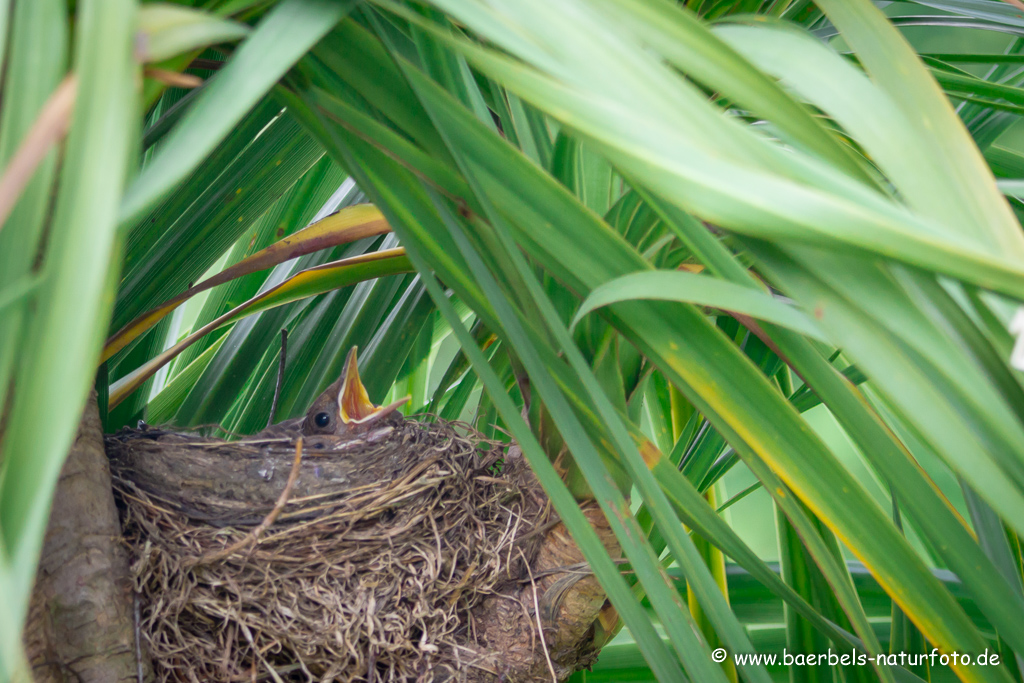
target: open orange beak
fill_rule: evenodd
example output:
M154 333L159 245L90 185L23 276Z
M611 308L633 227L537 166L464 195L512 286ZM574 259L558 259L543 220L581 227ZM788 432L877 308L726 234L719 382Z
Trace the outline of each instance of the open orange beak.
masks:
M390 414L409 401L411 397L407 396L386 406L377 406L370 401L368 394L359 376L357 361L357 348L353 347L346 358L345 377L338 398L340 420L347 425L368 425Z

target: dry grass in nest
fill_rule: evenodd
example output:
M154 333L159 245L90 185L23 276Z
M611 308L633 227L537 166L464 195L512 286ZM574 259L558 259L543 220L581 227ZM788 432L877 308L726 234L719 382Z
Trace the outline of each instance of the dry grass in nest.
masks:
M277 521L253 542L253 526L215 526L191 519L168 497L141 490L114 457L115 484L123 509L123 530L131 549L135 586L141 600L141 629L160 681L376 681L441 680L468 667L466 645L475 643L472 611L487 597L523 580L539 539L545 500L520 462L500 468L504 444L489 442L471 431L445 422L421 423L406 421L399 429L411 451L392 479L288 501ZM218 445L227 457L246 446L245 441ZM132 435L121 434L121 448L130 447ZM242 545L224 558L225 549Z

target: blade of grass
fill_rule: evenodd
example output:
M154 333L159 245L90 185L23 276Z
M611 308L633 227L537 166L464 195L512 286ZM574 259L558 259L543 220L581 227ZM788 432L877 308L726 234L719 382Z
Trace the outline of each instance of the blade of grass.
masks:
M863 397L803 339L789 331L769 326L767 331L807 383L826 403L872 464L900 493L913 518L940 551L942 556L958 573L993 622L1002 625L1002 630L1013 633L1014 615L1024 609L988 561L974 562L979 550L967 525L905 449L868 406ZM752 279L701 225L691 222L678 224L678 230L688 233L689 239L701 243L702 252L735 282L757 287Z
M47 100L25 138L6 166L0 179L0 230L2 228L34 175L36 169L49 154L51 150L64 136L70 123L75 98L77 82L71 75L63 81Z
M614 12L615 16L633 30L641 41L649 44L673 64L707 86L759 116L775 122L787 139L825 158L836 167L866 183L875 184L874 180L850 151L800 103L792 99L774 82L762 72L763 66L757 61L747 61L740 50L724 41L691 13L670 3L653 3L634 0L603 0L603 4Z
M132 222L185 178L212 150L293 64L340 21L355 5L354 0L285 0L272 9L247 39L243 42L167 138L166 142L126 192L121 214L122 222Z
M199 356L184 368L155 396L148 401L146 407L146 420L153 424L166 424L171 423L177 411L196 381L216 354L226 337L222 337L218 339Z
M229 148L221 151L225 157L239 150L232 160L218 160L218 165L208 171L202 168L177 192L129 233L124 276L115 307L114 325L119 329L136 317L187 289L214 265L224 252L246 232L270 206L312 168L323 155L323 148L306 134L292 117L285 111L250 133L257 138L233 140ZM279 106L269 101L261 110L279 110ZM254 127L262 117L256 117L246 124Z
M135 83L139 71L131 56L136 6L129 0L84 0L78 4L74 62L80 88L61 170L62 181L54 210L53 227L45 251L42 283L34 298L37 307L27 322L18 365L17 392L10 404L0 485L0 561L8 571L9 611L0 622L0 662L16 662L21 645L21 633L55 484L75 432L91 382L110 308L116 271L116 213L134 146L131 132L136 115Z
M0 121L0 164L8 165L34 125L44 104L61 82L67 68L68 24L66 6L58 0L42 0L36 3L20 3L15 10L13 3L5 3L0 10L0 59L4 66L4 105ZM39 271L35 266L56 176L56 153L52 151L41 162L41 167L20 193L20 199L13 209L13 214L1 225L17 226L17 230L0 228L0 286ZM16 306L0 319L0 386L10 386L16 352L28 312L23 306ZM7 391L0 393L0 413L7 413Z
M271 245L192 287L129 323L107 340L101 361L105 361L150 328L185 301L206 290L239 277L268 268L296 257L391 231L389 227L378 210L368 205L361 205L343 210L278 241Z
M244 24L210 15L200 10L175 5L154 3L142 6L139 12L139 29L142 48L140 56L143 62L159 62L181 54L216 43L229 42L248 36L250 29Z
M839 30L873 80L915 125L900 128L901 139L921 139L914 147L919 150L931 149L940 156L940 161L922 166L921 170L934 185L932 197L937 201L945 193L957 198L960 206L955 223L1017 258L1024 256L1024 243L1019 226L1005 202L1000 201L993 181L980 154L951 106L903 36L869 0L820 0L817 4ZM931 144L935 139L943 141L940 145Z
M550 499L612 602L627 625L635 635L651 669L663 680L673 680L679 676L678 666L638 604L634 600L618 569L611 560L594 531L520 415L519 411L506 394L499 378L495 374L434 279L428 265L412 254L411 259L425 276L425 283L439 309L448 320L475 369Z
M114 407L141 385L144 381L191 344L212 330L258 312L365 280L409 271L411 267L402 249L395 249L388 252L378 252L308 269L299 273L277 286L252 299L195 331L139 368L128 374L112 386L109 402Z
M801 442L775 448L764 442L757 443L756 452L784 472L791 485L802 479L797 489L801 495L813 497L815 511L841 531L844 540L859 552L870 553L870 564L883 578L883 582L900 600L907 600L908 612L924 622L930 637L940 642L946 638L977 650L980 642L947 594L922 574L924 568L870 500L852 497L864 492L818 443L807 442L808 433L794 422L789 436ZM684 361L680 350L668 348L668 339L687 341L688 353L737 353L712 336L698 341L694 333L707 324L701 317L683 322L682 308L649 301L650 306L610 307L614 315L630 322L621 329L680 386L705 414L717 415L706 399L723 400L715 394L690 389L730 385L737 379L714 379L703 376L722 367L721 359ZM595 263L584 255L600 253L605 264L623 249L604 228L590 229L590 221L566 222L566 216L579 214L563 205L568 201L559 198L562 208L540 220L528 219L517 225L531 241L525 242L536 257L556 268L566 281L579 283L582 276L592 278L585 289L593 288ZM507 153L490 156L478 155L474 158L502 180L486 186L489 198L525 210L519 197L530 196L534 211L546 209L553 196L543 200L535 178L536 172ZM720 420L716 426L729 432L730 443L746 448L744 438L763 418L738 418L736 400L721 405L724 415L736 418L737 433ZM586 253L556 243L587 224L587 237L593 248ZM744 370L744 394L733 398L741 402L754 401L749 390L766 380ZM476 130L466 117L457 117L459 124L447 128L450 135L470 136ZM756 414L779 399L770 392L759 393L760 398L748 407ZM776 443L782 418L788 414L781 409L771 420L774 434L767 442ZM567 233L538 228L549 221L566 227ZM829 497L822 493L835 487L845 492L843 496ZM815 451L814 464L794 462ZM968 675L1000 677L1000 673L969 671ZM678 332L654 332L667 325L679 326ZM476 142L464 146L472 150L484 140L477 135ZM822 475L822 462L830 463L828 476ZM445 114L455 116L456 108L444 109ZM744 366L739 362L728 371L737 371ZM538 243L546 245L542 251L531 246ZM529 178L530 188L527 192L523 186ZM835 508L849 506L844 513ZM571 265L564 261L571 253ZM908 598L907 589L916 594Z
M227 255L224 263L227 267L268 246L278 239L327 216L334 211L350 206L364 198L344 171L332 159L324 157L263 214L253 227L252 237L239 239ZM204 325L244 301L256 295L274 275L273 271L268 274L255 274L234 280L207 293L202 308L187 327L191 329ZM294 273L307 267L358 254L347 248L323 252L318 258L300 257L289 272ZM195 344L178 356L170 367L171 374L193 360L221 334L216 331Z
M653 670L665 680L674 680L678 675L678 664L657 635L650 620L633 598L620 573L521 416L519 410L509 397L501 380L494 372L433 275L438 266L448 285L457 285L462 298L474 301L474 308L488 319L489 326L497 322L486 303L478 307L475 290L458 271L449 271L451 253L428 245L427 250L431 255L431 266L424 261L419 249L434 242L421 230L430 221L414 201L393 201L394 197L411 198L421 193L408 177L377 153L349 139L344 147L337 150L361 185L368 190L399 234L437 307L448 321L498 410L556 509L626 623L642 642L641 647ZM368 156L351 156L357 152Z
M739 313L787 327L803 335L821 340L825 339L811 321L797 309L756 290L711 277L682 271L654 271L627 275L605 283L591 291L576 313L571 327L575 327L582 317L601 307L630 300L654 300L677 301L722 309L731 313Z
M638 114L619 102L599 100L517 65L506 58L452 38L448 43L465 54L477 67L549 109L555 107L571 118L571 125L601 143L607 155L631 175L716 224L758 238L834 245L838 242L935 270L1018 297L1024 297L1023 274L1008 260L983 249L963 236L948 234L874 194L843 185L850 198L795 183L750 167L731 163L720 153L712 154L652 117L642 126L635 125ZM642 159L637 155L640 148L647 150Z
M495 309L536 387L559 427L604 512L645 588L655 601L655 608L689 674L702 680L717 680L722 677L722 670L714 667L709 671L702 655L708 644L692 638L693 624L688 613L679 614L680 602L678 595L663 592L655 571L644 576L646 562L654 556L648 544L629 544L639 532L636 521L602 465L600 457L576 419L561 391L557 388L518 322L518 315L500 293L498 286L453 218L434 200L449 230ZM735 651L750 651L750 644L690 538L686 535L648 469L640 452L623 427L612 405L607 398L524 259L503 228L499 214L492 209L489 213L504 249L498 260L508 259L517 271L560 348L565 353L611 433L633 479L652 508L675 556L692 580L699 582L698 592L721 634ZM763 667L748 667L743 670L748 681L769 680ZM433 114L441 103L436 100L426 106ZM478 185L477 196L486 196ZM442 136L448 131L441 124ZM463 168L471 167L462 159Z

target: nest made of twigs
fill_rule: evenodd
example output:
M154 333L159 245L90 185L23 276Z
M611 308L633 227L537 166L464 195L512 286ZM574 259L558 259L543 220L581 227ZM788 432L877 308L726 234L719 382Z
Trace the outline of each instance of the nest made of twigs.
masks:
M463 426L442 421L420 422L406 420L384 439L395 451L388 456L390 477L366 483L348 482L289 500L261 525L210 523L189 512L174 490L163 491L137 472L140 464L162 456L160 434L125 431L108 441L126 541L130 548L133 576L141 607L139 628L160 681L378 681L443 680L472 666L476 640L473 613L483 600L525 580L545 523L546 501L524 463L503 461L506 444L488 441ZM205 454L256 461L273 456L288 464L295 444L219 443L196 436L177 435L164 439L174 451L203 448ZM301 467L311 478L328 456L359 459L365 453L381 453L382 443L368 443L335 455L305 450ZM272 495L260 505L246 503L264 515L275 501ZM278 469L278 480L290 473L287 465ZM236 509L237 501L226 500L227 508ZM185 488L181 478L173 488Z

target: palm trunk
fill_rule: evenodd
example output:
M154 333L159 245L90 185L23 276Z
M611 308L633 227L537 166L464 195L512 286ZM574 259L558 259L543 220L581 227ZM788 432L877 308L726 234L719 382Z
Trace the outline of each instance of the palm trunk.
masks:
M110 470L105 451L95 392L89 398L77 434L61 473L51 512L25 632L26 650L36 683L109 683L117 681L136 681L150 669L143 654L137 650L133 599L127 556L121 540L120 524L111 488Z

